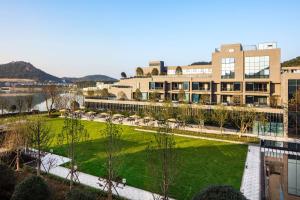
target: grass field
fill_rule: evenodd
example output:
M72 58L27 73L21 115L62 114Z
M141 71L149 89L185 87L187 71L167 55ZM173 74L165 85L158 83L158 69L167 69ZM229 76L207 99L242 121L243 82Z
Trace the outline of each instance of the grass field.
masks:
M177 146L178 155L181 162L177 169L181 170L175 179L175 183L170 190L171 196L177 199L190 199L197 192L209 185L216 184L225 184L234 186L237 190L240 187L247 150L247 146L206 140L202 140L179 137L175 137ZM123 131L122 138L122 153L120 156L121 164L120 171L120 176L127 179L128 185L155 192L159 192L159 186L156 185L153 176L149 175L147 168L147 152L145 149L154 136L150 133L135 131L134 127L126 126L122 126ZM79 170L93 175L100 176L104 174L103 165L105 157L103 141L101 132L105 127L105 123L84 121L83 122L90 135L91 140L87 142L83 142L77 145L76 150L77 159ZM56 133L60 132L63 125L63 119L56 118L54 119L49 119L49 123L53 132ZM66 155L63 147L57 145L54 140L53 146L54 152L62 155Z

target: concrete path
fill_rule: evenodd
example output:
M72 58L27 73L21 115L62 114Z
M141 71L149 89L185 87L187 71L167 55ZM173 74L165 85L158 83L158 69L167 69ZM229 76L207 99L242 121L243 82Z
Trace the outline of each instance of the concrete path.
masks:
M261 198L261 180L260 176L261 168L261 159L260 148L259 146L249 145L248 147L248 151L245 166L244 172L242 180L242 184L240 189L247 199L252 200L260 200Z
M42 159L42 170L51 174L62 178L66 178L68 175L70 170L67 168L58 165L61 165L65 163L70 161L70 159L65 157L45 152L45 156ZM156 194L137 188L129 186L123 186L123 184L119 184L118 187L116 183L115 182L114 185L117 191L113 190L113 193L127 199L136 200L151 200L156 199L160 199L158 194ZM105 182L106 181L99 181L98 178L100 177L93 176L85 173L79 172L77 174L80 183L88 186L91 187L102 190L107 191L107 188L104 188ZM68 180L70 177L69 175ZM100 184L101 186L98 185Z
M199 136L187 135L174 133L175 136L190 138L197 139L208 140L222 142L237 144L244 144L249 145L247 144L249 143L236 141L226 140L214 138L204 137ZM146 132L156 133L158 131L143 129L136 128L135 130L139 131Z

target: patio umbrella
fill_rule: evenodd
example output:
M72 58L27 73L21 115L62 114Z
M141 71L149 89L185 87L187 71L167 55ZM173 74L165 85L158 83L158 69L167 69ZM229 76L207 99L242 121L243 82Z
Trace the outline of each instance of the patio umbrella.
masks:
M144 117L144 120L155 120L151 117Z
M68 110L64 109L59 110L60 113L64 113Z
M176 122L178 121L174 118L171 118L166 121L172 122Z
M90 111L86 113L89 115L93 115L97 113L96 112Z
M115 118L119 118L124 116L121 114L114 114L113 117Z
M101 117L105 117L109 116L109 114L104 112L99 114Z
M132 118L137 119L141 117L139 116L135 114L135 115L130 116L130 118Z

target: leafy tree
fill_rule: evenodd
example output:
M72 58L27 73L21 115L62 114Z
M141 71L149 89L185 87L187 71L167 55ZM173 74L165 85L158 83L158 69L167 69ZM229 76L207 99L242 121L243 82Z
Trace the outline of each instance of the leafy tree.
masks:
M211 103L210 102L210 95L202 94L200 98L199 104L203 104L203 105Z
M178 75L182 75L182 68L179 66L178 66L175 71L175 74Z
M139 66L136 70L136 76L143 76L144 74L143 69L140 67Z
M82 141L87 141L89 137L89 135L81 121L76 114L71 114L71 117L65 117L64 122L64 124L61 133L58 134L58 144L62 145L65 144L66 149L68 153L68 156L71 160L69 164L70 170L70 190L72 189L75 176L76 168L75 170L76 158L75 154L76 152L76 144L77 144Z
M220 129L220 133L222 134L223 132L223 128L229 116L229 113L227 109L224 105L219 105L217 106L216 106L214 110L212 112L212 119L219 125Z
M113 181L115 181L118 177L118 172L120 163L118 159L119 156L121 152L121 140L120 140L122 132L122 129L117 125L112 122L112 116L110 116L106 123L106 127L104 131L103 130L105 150L106 154L106 158L104 166L105 170L106 185L107 185L108 200L112 200L112 191L114 188Z
M282 63L282 67L288 67L299 66L300 64L300 56L298 57L297 57L293 59L286 61Z
M232 99L233 97L233 104L236 105L241 105L242 103L242 96L240 95L233 95Z
M40 177L38 176L31 176L22 181L21 183L16 186L15 190L11 199L12 200L50 200L51 198L51 193L49 188L45 181Z
M210 186L202 191L198 194L196 194L193 198L193 200L230 200L246 200L246 199L241 192L234 189L233 187L229 186L224 186L220 185L222 186Z
M88 97L89 95L90 97L95 95L95 91L91 90L88 90L87 93Z
M134 98L134 99L138 101L142 100L142 93L138 87L135 91Z
M155 76L159 75L159 72L157 68L154 68L151 73L151 75Z
M120 91L118 94L118 99L120 100L124 100L128 99L126 95L123 91Z
M37 176L40 176L41 168L41 150L46 148L49 147L52 141L52 135L50 131L50 127L49 127L44 119L40 116L36 116L32 118L28 124L28 128L30 141L31 146L37 150L37 158L36 156L37 164Z
M93 193L85 190L73 189L69 191L66 195L66 200L96 200L97 198L97 196Z
M121 75L122 78L127 78L127 76L125 72L122 72Z
M16 178L13 170L11 169L7 166L3 164L0 164L0 199L5 200L9 200L11 197L13 193L15 186L16 182Z
M101 90L100 95L102 97L109 97L110 94L109 93L107 88L105 88Z

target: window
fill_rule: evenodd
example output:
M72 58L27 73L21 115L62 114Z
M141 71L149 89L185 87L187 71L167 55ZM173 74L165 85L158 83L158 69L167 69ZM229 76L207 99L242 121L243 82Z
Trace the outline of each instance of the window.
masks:
M184 82L183 85L183 89L185 90L189 90L189 82Z
M268 91L268 87L267 85L269 84L265 83L259 83L247 82L246 85L246 91L255 91L266 92Z
M258 56L256 57L245 57L245 78L269 78L269 56L262 56L258 57Z
M235 76L234 70L235 64L235 59L233 58L222 58L221 73L221 78L223 79L227 79L234 78Z

